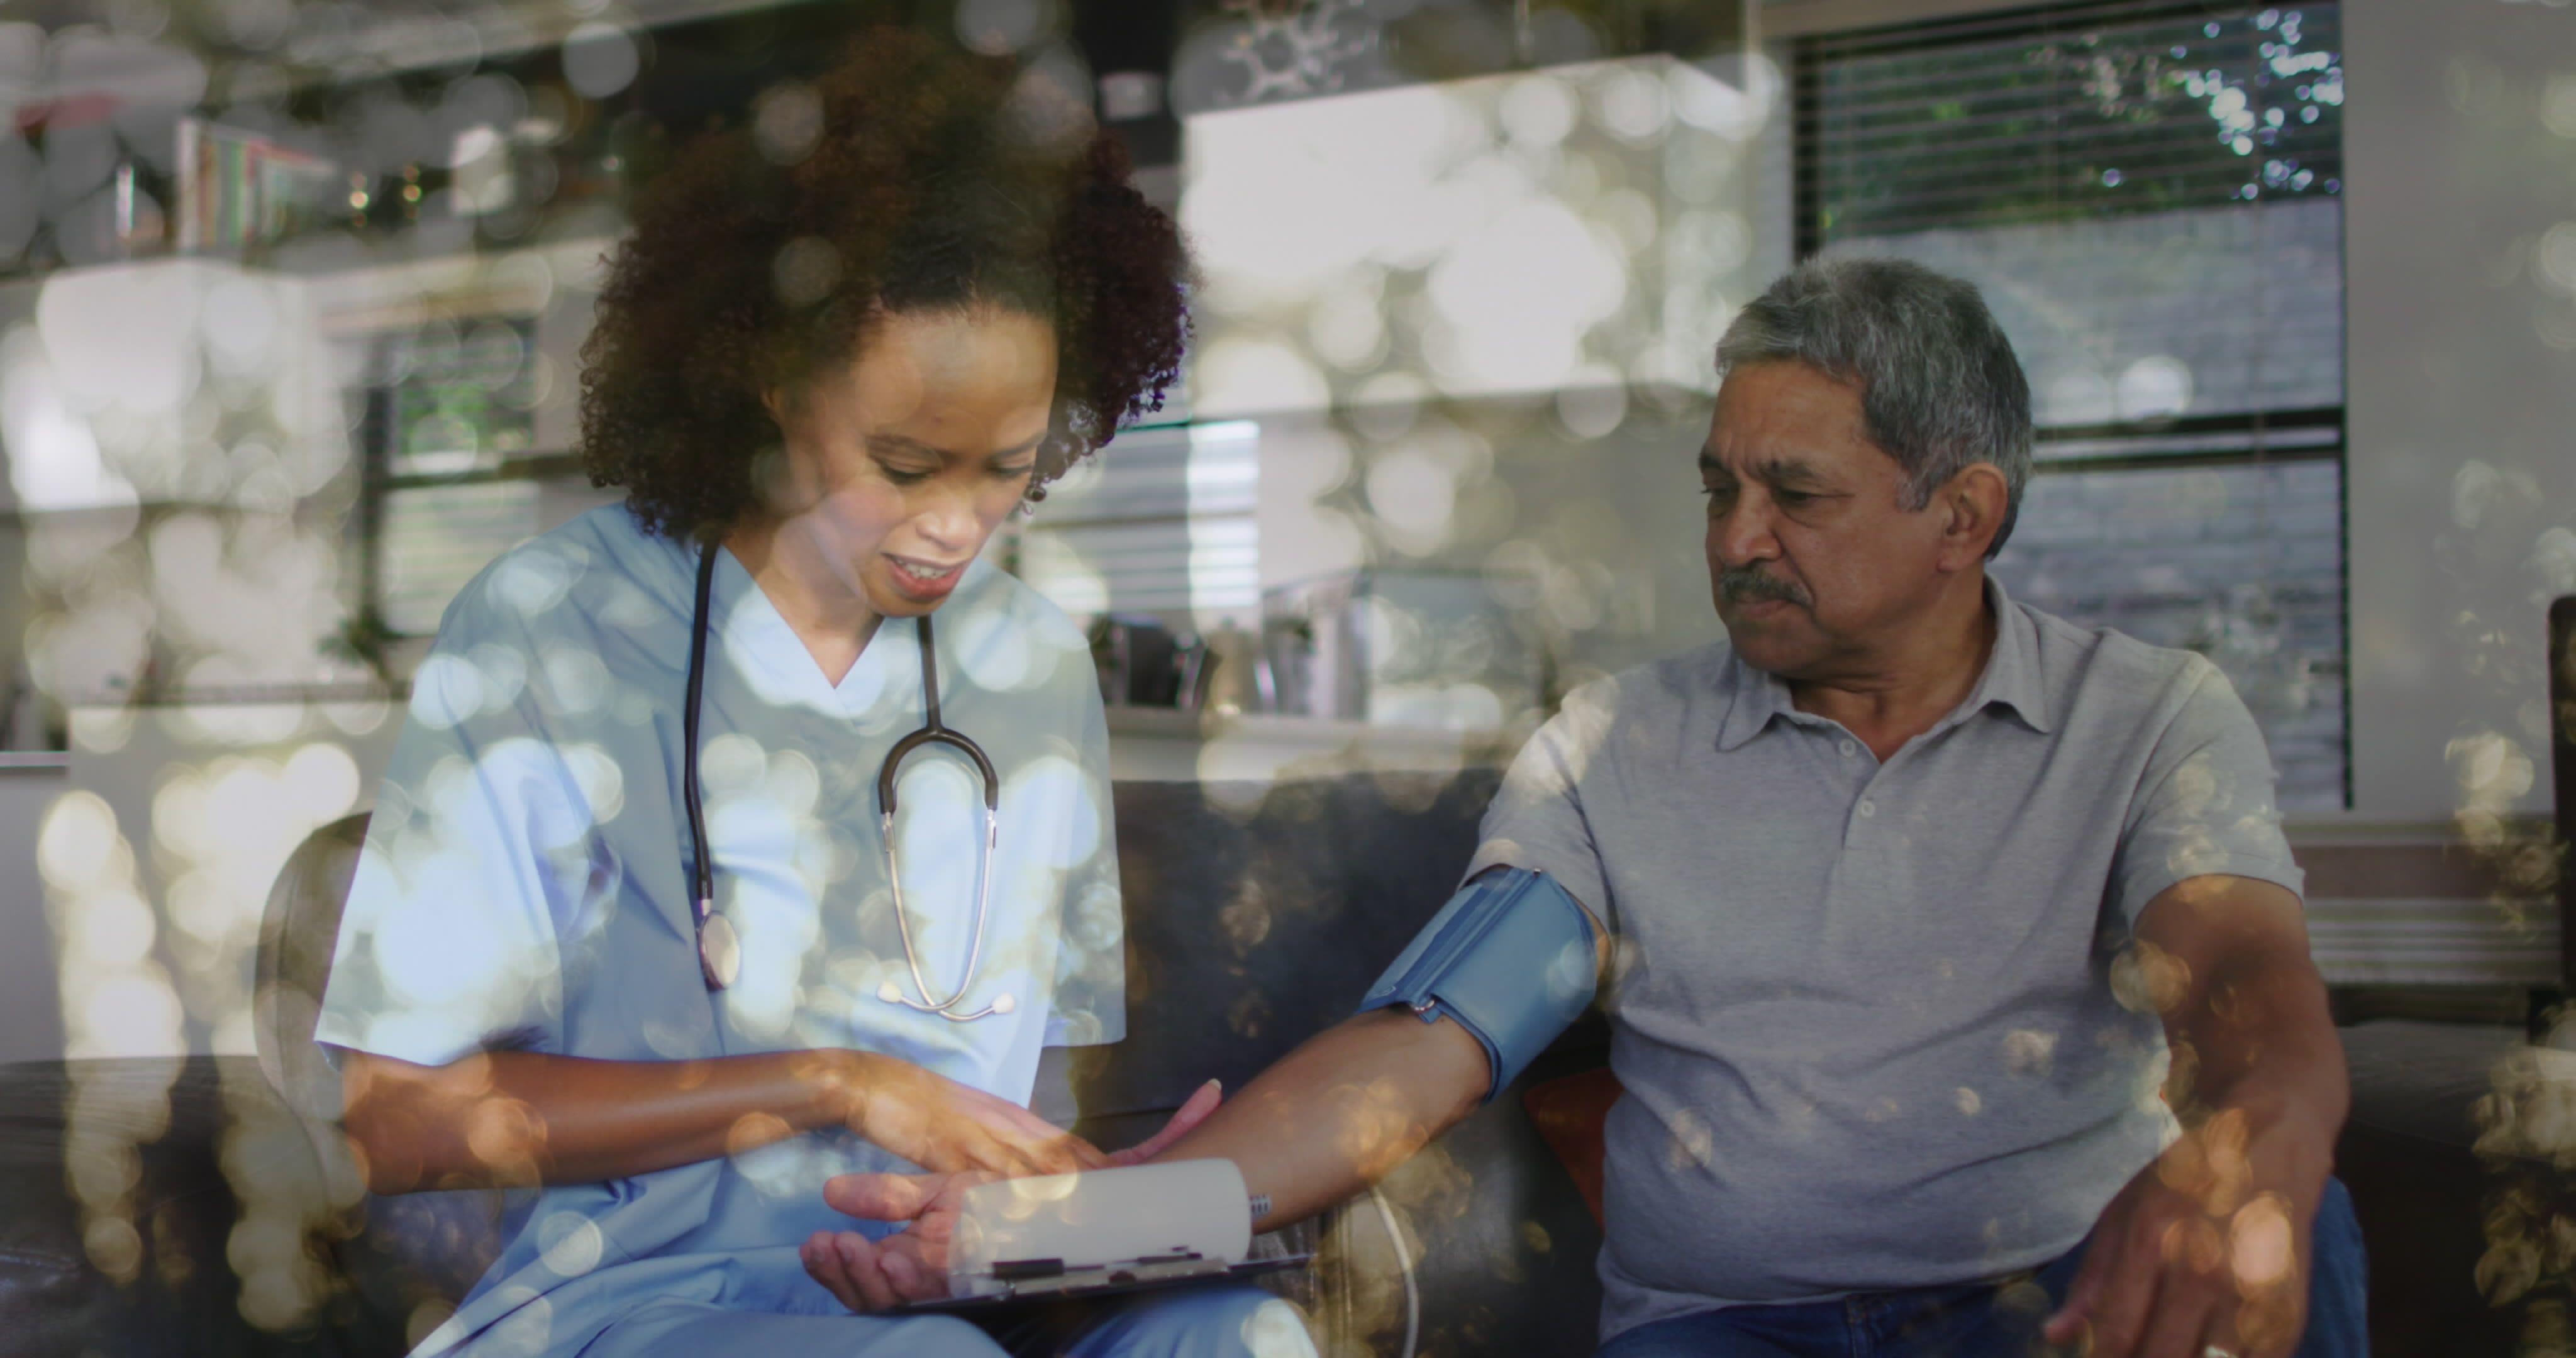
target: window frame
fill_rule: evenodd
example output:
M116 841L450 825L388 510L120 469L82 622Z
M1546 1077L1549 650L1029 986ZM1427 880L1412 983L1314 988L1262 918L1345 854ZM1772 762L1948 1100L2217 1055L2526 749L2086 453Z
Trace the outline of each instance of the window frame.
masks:
M2335 405L2034 427L2033 477L2086 472L2160 471L2330 460L2335 463L2338 621L2342 644L2333 675L2340 694L2342 762L2340 808L2348 812L2355 804L2353 719L2350 491L2347 426L2349 367L2343 376L2344 401ZM2240 16L2252 6L2211 3L2207 0L2069 0L2065 3L1964 10L1954 6L1925 6L1922 14L1897 20L1805 28L1779 37L1788 52L1790 222L1794 261L1804 263L1834 243L1824 226L1822 124L1824 70L1832 60L1932 51L1965 44L2044 38L2095 24L2150 22L2181 17ZM2349 354L2349 309L2339 301L2338 349ZM2199 442L2200 448L2155 451L2157 442ZM2104 451L2051 454L2051 447L2092 445ZM2312 0L2311 7L2340 9L2340 0ZM2348 278L2338 275L2338 292L2348 297ZM2338 240L2338 266L2349 268Z

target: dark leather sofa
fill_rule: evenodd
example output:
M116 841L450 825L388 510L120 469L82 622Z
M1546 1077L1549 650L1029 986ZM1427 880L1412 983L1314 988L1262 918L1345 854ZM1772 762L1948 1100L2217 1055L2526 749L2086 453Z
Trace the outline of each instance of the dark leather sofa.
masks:
M0 1355L398 1355L470 1285L491 1253L495 1199L482 1193L366 1197L324 1119L335 1094L309 1047L313 1008L363 821L354 817L317 833L289 864L271 901L258 964L260 1058L26 1064L0 1068ZM1494 780L1474 773L1453 779L1355 777L1250 786L1123 782L1115 791L1130 940L1130 1038L1080 1055L1071 1071L1084 1132L1103 1145L1127 1144L1147 1133L1207 1077L1238 1087L1308 1034L1339 1019L1454 885ZM1306 1234L1317 1265L1286 1283L1331 1334L1383 1352L1401 1352L1410 1314L1419 1353L1588 1353L1597 1305L1597 1228L1573 1182L1541 1139L1515 1093L1493 1103L1383 1185L1384 1211L1367 1198ZM1525 1077L1524 1085L1601 1063L1607 1039L1597 1025L1578 1029ZM1408 1308L1402 1261L1418 1285Z

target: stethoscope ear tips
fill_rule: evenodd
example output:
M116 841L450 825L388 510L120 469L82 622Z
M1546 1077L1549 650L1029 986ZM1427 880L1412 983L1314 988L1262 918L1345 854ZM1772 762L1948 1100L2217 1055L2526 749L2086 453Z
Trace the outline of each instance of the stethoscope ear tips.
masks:
M1012 995L1006 993L996 997L991 1004L991 1011L997 1015L1008 1015L1016 1010L1016 1002Z
M904 997L899 987L892 981L882 983L877 993L879 1000L888 1003L902 1003Z

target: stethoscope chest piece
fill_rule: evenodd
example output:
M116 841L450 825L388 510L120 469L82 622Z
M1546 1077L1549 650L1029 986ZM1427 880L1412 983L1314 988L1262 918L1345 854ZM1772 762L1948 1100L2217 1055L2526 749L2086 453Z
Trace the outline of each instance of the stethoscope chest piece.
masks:
M710 990L721 990L731 986L740 974L741 950L738 934L727 917L709 911L698 931L698 950L703 974Z

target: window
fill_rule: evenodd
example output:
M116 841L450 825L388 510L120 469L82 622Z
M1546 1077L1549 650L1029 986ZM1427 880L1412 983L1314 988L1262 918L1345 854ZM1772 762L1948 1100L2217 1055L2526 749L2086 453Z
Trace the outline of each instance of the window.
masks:
M2338 12L2332 3L2272 8L2132 1L2055 7L1804 38L1795 49L1796 229L1800 254L1906 257L1979 284L2032 379L2038 464L2015 535L1993 570L2018 597L2074 619L2205 653L2226 671L2266 732L2288 809L2348 806L2342 341L2341 78Z
M1036 589L1078 620L1107 613L1150 613L1186 629L1229 617L1240 625L1257 625L1260 605L1257 518L1259 426L1249 420L1126 429L1100 454L1078 463L1048 490L1019 538L1015 570Z
M460 324L437 319L409 331L371 337L350 361L364 383L360 436L367 460L357 530L366 550L361 587L379 625L394 637L433 637L448 603L493 558L540 530L541 485L527 475L547 459L530 460L544 386L535 360L536 320L528 317L488 317Z

